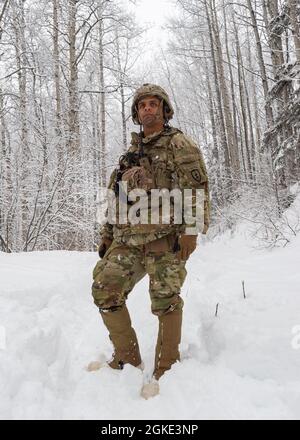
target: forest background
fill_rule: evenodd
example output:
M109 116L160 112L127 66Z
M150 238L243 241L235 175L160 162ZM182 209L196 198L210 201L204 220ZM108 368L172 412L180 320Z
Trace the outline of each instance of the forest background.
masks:
M208 167L212 205L212 225L209 232L211 238L228 229L233 232L238 221L247 221L249 232L261 247L285 246L300 229L300 214L294 215L292 224L284 212L292 203L299 191L300 166L300 5L298 0L172 0L160 2L93 0L0 0L0 251L7 252L60 249L94 251L99 241L99 225L96 219L99 187L106 186L111 171L118 165L118 156L129 147L131 131L140 129L131 123L130 106L134 90L144 82L155 82L166 88L174 105L175 117L172 124L191 136L201 147Z

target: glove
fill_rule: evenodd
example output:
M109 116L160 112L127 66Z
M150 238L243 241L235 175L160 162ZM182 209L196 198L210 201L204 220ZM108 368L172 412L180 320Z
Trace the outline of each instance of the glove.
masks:
M153 188L153 181L149 172L146 168L139 166L134 166L126 171L123 175L121 180L127 182L129 191L137 188L146 190L147 191Z
M196 249L197 239L197 235L181 235L178 240L179 249L178 250L177 254L177 258L181 260L187 260L192 252Z
M112 243L112 240L108 238L104 237L105 238L102 238L98 248L98 253L100 258L103 258L109 248Z

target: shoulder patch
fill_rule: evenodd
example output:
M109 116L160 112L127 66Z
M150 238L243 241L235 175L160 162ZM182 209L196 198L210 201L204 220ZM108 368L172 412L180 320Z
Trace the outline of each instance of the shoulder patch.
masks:
M198 169L193 169L191 172L191 174L194 180L198 182L201 182L201 177L200 173Z

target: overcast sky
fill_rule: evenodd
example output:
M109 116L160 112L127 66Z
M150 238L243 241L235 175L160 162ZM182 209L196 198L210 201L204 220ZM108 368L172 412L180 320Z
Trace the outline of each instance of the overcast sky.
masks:
M141 27L148 29L143 36L143 41L141 49L141 54L139 60L139 65L137 69L141 66L144 66L149 73L145 79L146 82L158 81L160 77L161 73L158 69L157 59L160 55L160 48L166 48L168 39L168 31L163 27L166 25L168 18L174 15L174 11L175 9L173 0L136 0L136 5L133 5L132 2L126 2L126 7L132 11Z
M137 18L145 23L149 22L153 22L153 23L157 28L164 23L166 18L170 13L172 9L172 5L171 5L169 0L138 0L135 9Z
M144 27L151 27L147 33L148 38L155 44L161 42L165 43L167 39L167 32L163 28L163 27L167 20L171 15L174 10L174 4L172 4L171 0L136 0L136 6L132 6L134 10L137 19L140 24Z

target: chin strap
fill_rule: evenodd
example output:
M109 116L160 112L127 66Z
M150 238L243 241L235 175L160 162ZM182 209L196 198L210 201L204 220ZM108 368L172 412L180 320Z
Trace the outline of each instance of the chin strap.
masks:
M160 104L156 112L155 117L158 121L160 118L160 114L162 109L163 119L164 117L163 105L164 103L162 99L160 102Z

